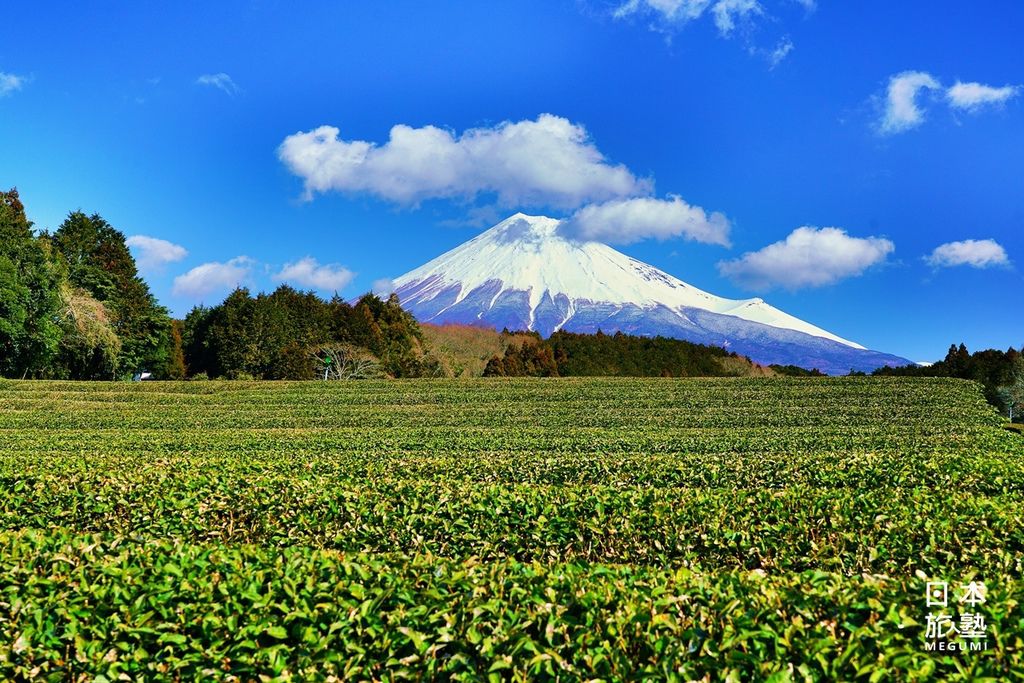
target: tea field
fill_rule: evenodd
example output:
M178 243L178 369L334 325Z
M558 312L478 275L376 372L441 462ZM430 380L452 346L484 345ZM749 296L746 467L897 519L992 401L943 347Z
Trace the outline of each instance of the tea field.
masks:
M0 383L0 680L82 681L539 680L815 681L1024 680L1024 437L1006 430L975 384L956 380L896 378L590 379L494 379L359 382ZM926 618L943 611L955 621L966 611L984 618L984 638L935 637ZM948 581L948 607L926 606L926 583ZM962 584L984 582L984 603L962 604ZM978 649L928 650L937 642Z

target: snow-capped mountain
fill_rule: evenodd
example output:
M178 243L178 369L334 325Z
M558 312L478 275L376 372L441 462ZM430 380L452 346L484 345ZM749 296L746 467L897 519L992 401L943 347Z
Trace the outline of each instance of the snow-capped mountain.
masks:
M906 359L873 351L778 310L760 299L730 300L704 292L656 268L621 253L602 243L574 241L560 234L558 220L521 214L512 216L474 238L395 280L395 289L403 306L422 322L480 324L513 330L535 330L545 337L556 331L622 333L650 336L660 335L728 348L761 363L793 364L833 373L872 369L884 365L907 365Z

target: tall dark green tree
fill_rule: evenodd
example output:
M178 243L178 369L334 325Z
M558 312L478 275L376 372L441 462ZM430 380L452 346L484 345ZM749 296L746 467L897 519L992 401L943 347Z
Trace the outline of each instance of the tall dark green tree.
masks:
M394 293L385 301L371 293L362 296L351 310L348 317L347 341L371 350L380 360L385 373L395 377L411 377L424 375L424 369L421 364L423 353L423 336L416 319L401 307L398 297Z
M204 322L205 336L202 342L209 356L209 365L206 371L212 376L234 378L244 374L252 374L253 367L257 359L254 350L255 344L251 338L254 315L254 301L246 288L238 288L228 295L220 305L210 309ZM195 365L186 357L186 362L191 366Z
M140 370L164 373L169 365L171 349L171 322L167 310L159 305L148 286L138 274L135 262L127 246L124 235L97 214L90 216L78 211L70 214L52 237L53 247L66 264L70 285L86 291L109 308L114 318L113 327L122 345L118 361L118 374L123 377Z
M23 281L17 266L7 254L0 254L0 373L6 376L15 376L21 373L23 360L21 356L26 342L26 325L28 320L31 296L31 291Z
M209 332L213 309L205 306L196 306L189 312L181 323L182 331L182 345L185 365L189 376L204 374L208 376L216 376L214 365L216 361L214 352L210 347L210 336Z
M36 237L16 189L0 193L0 375L11 377L38 376L45 372L55 353L60 339L59 312L61 305L59 293L59 272L50 258L45 241Z
M326 303L312 292L300 292L289 286L283 285L266 298L265 304L279 311L287 326L287 331L276 354L268 376L277 379L312 379L319 375L314 355L309 350L331 341L331 303Z

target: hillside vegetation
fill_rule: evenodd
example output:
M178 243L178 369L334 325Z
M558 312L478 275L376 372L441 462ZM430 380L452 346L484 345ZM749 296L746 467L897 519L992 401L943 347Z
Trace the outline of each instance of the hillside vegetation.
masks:
M893 368L879 368L871 374L878 376L932 377L949 377L972 380L981 384L987 400L1004 414L1019 423L1024 421L1024 353L1011 347L1005 351L990 349L970 353L964 344L954 345L950 346L946 357L940 361L926 366L916 365Z
M440 358L452 377L481 377L488 362L492 357L504 354L508 337L489 327L450 324L441 326L427 323L420 326L427 345L436 356Z
M718 347L662 337L646 337L627 335L620 332L611 335L556 332L546 339L533 332L510 333L506 329L498 339L503 352L494 355L487 361L482 374L486 376L524 377L619 376L635 377L754 376L771 376L775 374L771 369L755 364L747 358Z
M544 377L561 376L618 376L649 377L724 376L729 377L774 376L774 371L721 348L661 337L640 337L618 333L611 335L599 333L592 335L557 332L546 340L531 332L498 332L489 328L464 325L421 325L426 346L452 377L492 376Z
M140 383L0 382L0 679L271 680L498 678L741 680L858 680L869 674L888 680L1007 680L1024 667L1024 591L1019 560L1024 544L1024 440L1004 430L975 383L946 379L887 378L739 379L491 379L473 380ZM987 651L937 654L925 651L925 581L986 581Z

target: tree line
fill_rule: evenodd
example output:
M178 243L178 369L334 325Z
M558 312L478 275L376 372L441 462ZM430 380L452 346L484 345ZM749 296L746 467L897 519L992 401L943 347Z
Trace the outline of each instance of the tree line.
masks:
M439 376L444 374L441 362L426 350L421 329L415 319L401 307L395 295L385 300L368 293L351 305L336 295L327 301L311 292L300 292L284 284L272 293L253 295L245 288L236 289L218 306L193 308L181 323L181 334L187 373L191 377L223 377L233 379L304 379L384 376L395 377Z
M329 300L283 285L273 292L254 295L240 287L215 306L196 306L181 320L173 320L142 279L123 235L99 215L72 211L54 232L35 232L16 189L0 193L0 377L96 380L126 379L144 370L161 379L204 378L300 379L378 376L399 377L452 376L451 360L431 351L418 324L393 295L387 301L369 293L350 304L336 295ZM490 358L483 371L484 376L721 376L737 374L751 362L722 348L668 338L558 332L543 340L538 333L504 332L500 335L503 352ZM944 359L930 366L882 367L873 375L954 377L979 381L990 403L1020 422L1024 416L1024 352L1015 349L969 352L964 344L952 345ZM771 366L778 375L813 375L821 373L792 366Z
M55 232L35 234L16 189L0 193L0 375L5 377L75 379L121 379L145 367L164 376L175 376L171 318L139 275L123 235L96 214L89 216L80 211L71 212Z
M619 332L612 334L583 334L558 331L545 340L536 333L511 333L505 329L506 345L504 354L491 358L484 371L484 376L650 376L673 377L704 376L729 376L737 373L734 366L721 362L725 359L741 357L720 347L704 345L660 336L650 337L633 336Z
M124 236L99 215L72 211L56 231L35 233L16 189L0 193L0 377L94 380L127 379L144 371L161 380L209 377L270 379L309 379L319 376L326 364L381 376L404 377L443 374L442 363L425 351L419 324L392 297L385 301L369 293L351 305L336 296L330 301L283 285L271 294L252 295L241 287L216 306L195 308L181 321L173 320L140 276Z

